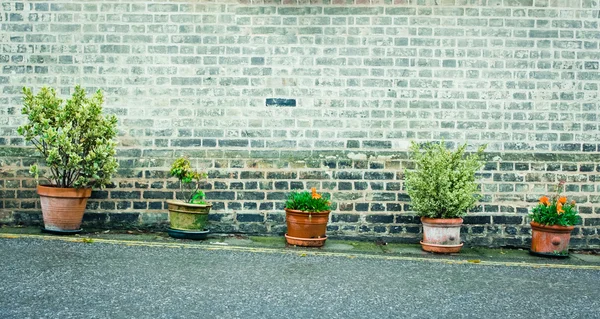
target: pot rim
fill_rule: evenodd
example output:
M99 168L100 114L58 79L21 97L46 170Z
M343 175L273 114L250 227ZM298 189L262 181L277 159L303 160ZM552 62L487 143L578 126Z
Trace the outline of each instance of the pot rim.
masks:
M56 185L46 184L38 184L37 187L42 187L46 188L59 189L92 189L92 187L82 187L78 188L74 187L60 187Z
M463 223L463 219L461 218L437 218L421 217L421 221L424 225L425 223L430 224L451 225L459 225Z
M331 212L331 210L321 211L317 212L313 212L307 211L297 210L285 208L284 210L287 212L299 214L327 214Z
M37 184L37 191L38 195L46 197L61 198L88 198L91 196L92 188L88 187L84 188L73 188L59 187L52 185L43 185Z
M545 231L550 232L565 232L569 233L573 230L575 226L573 226L549 225L542 224L532 221L531 220L530 224L532 228L533 229Z
M181 200L166 200L166 203L169 204L178 205L186 207L194 207L201 208L208 207L212 207L212 204L209 203L205 204L198 204L188 203Z

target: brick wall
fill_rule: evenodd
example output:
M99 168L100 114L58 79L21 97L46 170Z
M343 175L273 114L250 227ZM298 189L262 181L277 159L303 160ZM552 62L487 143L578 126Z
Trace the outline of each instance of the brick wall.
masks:
M26 167L36 160L15 131L20 122L21 87L50 85L67 95L75 84L106 91L106 110L119 116L120 131L118 156L121 167L112 187L95 193L89 204L86 224L107 227L162 226L166 220L165 199L173 198L178 184L166 175L173 158L185 154L210 174L206 194L214 204L213 231L282 234L285 230L283 202L289 191L315 187L331 194L336 205L329 228L329 235L359 237L385 237L400 241L418 241L420 228L403 187L403 170L410 166L406 152L409 141L446 140L452 144L468 141L472 149L487 142L487 163L481 174L484 199L465 220L464 239L470 245L526 245L530 232L526 211L560 179L568 180L567 193L578 201L584 221L574 232L573 247L600 248L600 169L598 115L600 40L598 0L393 0L154 1L0 1L0 9L0 218L6 222L39 223L39 203Z

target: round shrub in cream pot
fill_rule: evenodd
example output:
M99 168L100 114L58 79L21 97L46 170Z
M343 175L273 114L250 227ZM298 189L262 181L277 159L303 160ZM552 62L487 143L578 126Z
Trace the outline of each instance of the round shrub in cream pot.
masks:
M483 152L486 146L481 146L475 153L465 154L467 144L463 144L454 151L447 150L444 142L418 144L413 142L410 149L411 158L416 164L416 170L406 172L406 187L411 200L411 207L421 218L423 230L422 250L439 253L454 253L459 252L463 245L460 241L460 230L462 223L462 218L470 208L474 207L479 198L475 174L482 166Z

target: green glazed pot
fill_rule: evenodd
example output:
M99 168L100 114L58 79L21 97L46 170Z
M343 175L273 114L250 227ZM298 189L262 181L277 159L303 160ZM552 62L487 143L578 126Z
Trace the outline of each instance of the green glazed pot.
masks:
M167 200L169 214L170 226L172 229L183 230L191 230L200 231L204 230L208 220L208 215L212 204L204 204L206 205L188 203L181 201Z

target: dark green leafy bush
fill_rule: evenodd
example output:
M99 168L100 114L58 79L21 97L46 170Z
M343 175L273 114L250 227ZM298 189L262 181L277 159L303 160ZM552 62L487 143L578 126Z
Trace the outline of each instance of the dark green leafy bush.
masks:
M41 153L50 172L48 179L52 185L59 187L104 187L118 168L118 164L114 156L116 143L114 139L117 134L117 118L113 115L102 115L103 94L99 89L93 96L87 97L84 88L76 86L72 97L65 102L58 98L54 89L45 87L35 96L30 88L23 88L24 98L24 106L21 113L27 116L27 122L18 128L18 133L24 137L26 141L32 143ZM29 171L37 177L39 172L36 164Z

